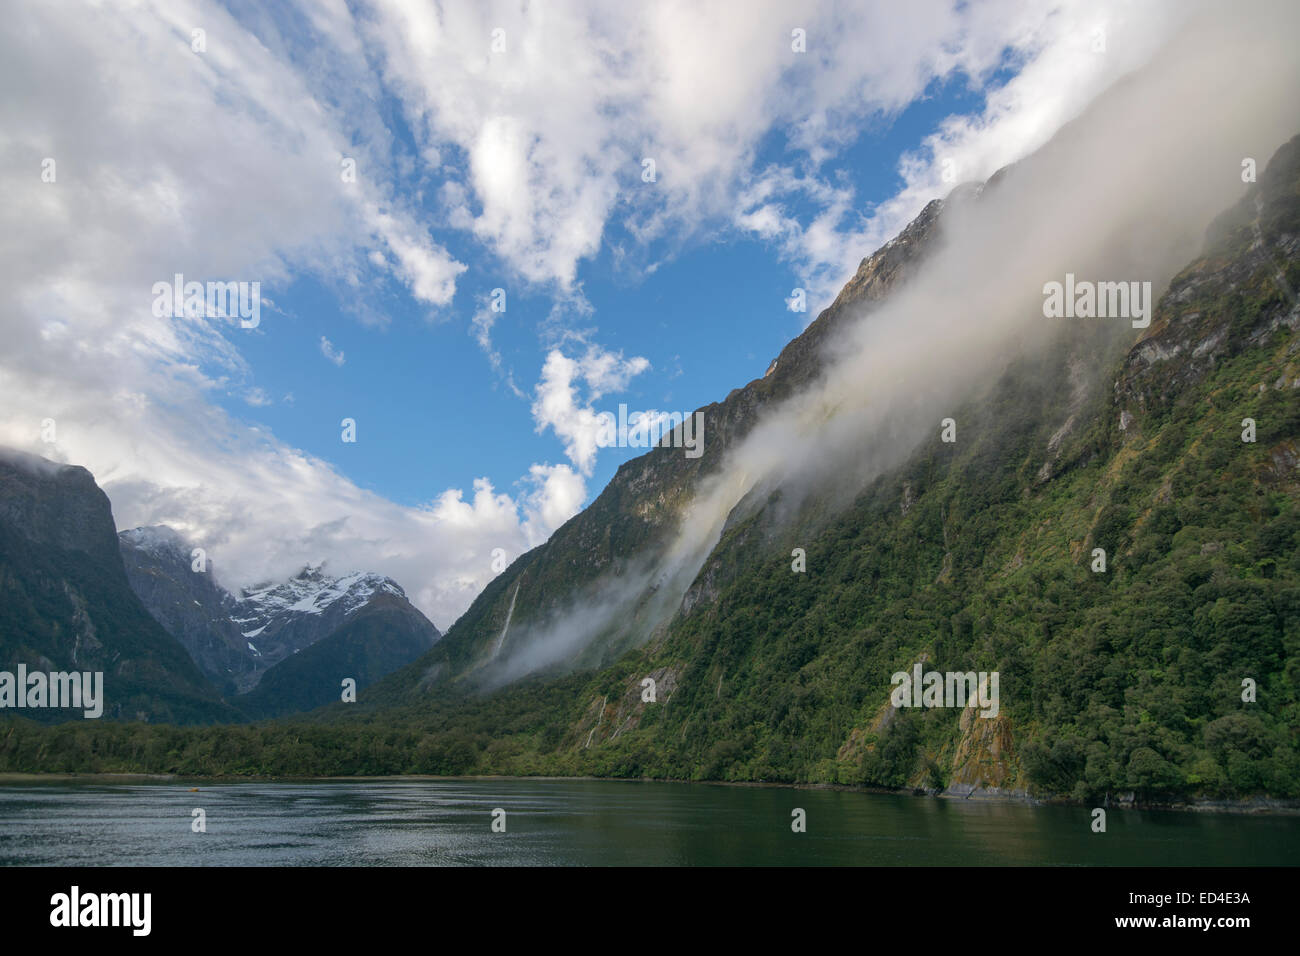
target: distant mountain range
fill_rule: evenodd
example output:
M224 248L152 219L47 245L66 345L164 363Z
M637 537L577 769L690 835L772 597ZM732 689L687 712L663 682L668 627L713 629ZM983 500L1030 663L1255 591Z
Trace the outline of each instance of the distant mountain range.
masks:
M30 671L105 671L106 717L183 723L270 716L309 709L340 699L342 680L350 677L360 689L429 650L441 636L391 579L364 571L331 578L319 567L307 567L289 581L264 583L235 597L216 583L208 560L194 561L192 546L172 529L161 525L115 533L109 501L87 471L11 450L0 451L0 669L13 670L20 662ZM58 721L78 716L66 710L28 709L23 715L40 721Z
M331 578L318 566L305 568L288 581L262 583L234 596L218 585L205 554L197 565L193 546L170 527L158 526L125 530L118 537L130 584L149 612L182 643L207 677L240 707L258 716L308 708L339 699L340 678L350 676L363 686L429 650L441 635L408 601L402 588L388 577L363 571ZM359 621L386 622L387 638L374 643L371 632L360 633L354 625ZM323 672L338 668L341 677L323 686ZM268 686L277 687L278 699L267 694ZM306 658L297 655L313 648Z

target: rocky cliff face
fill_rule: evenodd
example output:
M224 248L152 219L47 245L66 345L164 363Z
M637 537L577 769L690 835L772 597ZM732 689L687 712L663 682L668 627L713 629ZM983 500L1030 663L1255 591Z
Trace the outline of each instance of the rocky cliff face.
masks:
M233 619L237 601L214 580L212 565L205 559L197 569L191 554L193 549L174 530L161 526L124 531L119 536L120 551L131 587L154 618L182 644L205 675L229 696L249 689L262 673Z
M0 520L34 546L81 553L110 566L115 564L111 553L116 550L116 538L108 499L98 487L89 471L78 466L67 466L12 450L5 450L0 461L4 482L0 505Z
M4 449L0 456L0 670L104 672L104 717L180 723L230 721L308 709L339 699L341 679L350 677L360 689L430 650L441 634L408 600L398 584L380 575L359 572L335 578L309 567L289 581L250 589L238 600L214 581L207 561L196 567L189 542L167 527L136 528L117 535L108 499L87 470ZM24 708L21 716L48 722L81 718L81 711Z
M1125 428L1138 417L1167 415L1186 391L1202 382L1215 366L1245 351L1266 345L1280 333L1300 327L1300 300L1293 273L1300 250L1300 136L1283 146L1261 175L1258 188L1215 222L1207 239L1209 250L1175 277L1160 305L1160 314L1129 353L1115 388ZM1300 369L1293 365L1285 368L1277 379L1263 384L1271 389L1292 389L1300 379Z
M204 678L183 647L150 616L131 589L121 557L109 502L87 470L5 450L0 457L0 668L11 671L22 663L31 671L104 671L104 717L185 723L237 719L237 713L221 701L215 688ZM22 715L34 720L53 721L81 718L80 713L50 709L22 711Z

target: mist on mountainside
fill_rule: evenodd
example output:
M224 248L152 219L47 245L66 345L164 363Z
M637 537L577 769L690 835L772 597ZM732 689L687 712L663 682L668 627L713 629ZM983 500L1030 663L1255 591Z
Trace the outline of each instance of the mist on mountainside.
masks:
M499 686L526 674L599 662L583 652L599 638L604 648L622 648L650 639L675 613L734 510L748 496L760 499L780 489L785 514L810 494L843 506L873 478L906 459L965 400L1015 359L1042 353L1067 322L1100 324L1113 341L1132 344L1141 334L1141 318L1045 318L1044 285L1072 274L1082 281L1150 283L1152 299L1141 303L1148 319L1172 275L1198 253L1211 221L1243 195L1242 162L1249 157L1262 165L1297 127L1294 93L1300 81L1292 40L1300 31L1300 10L1279 2L1267 17L1245 17L1223 7L1200 14L1143 69L1124 78L1040 150L983 185L958 187L943 206L940 236L915 277L828 341L822 376L768 414L715 465L706 433L704 447L709 474L684 510L676 536L659 552L639 555L614 573L589 581L543 619L517 626L480 666L483 685Z

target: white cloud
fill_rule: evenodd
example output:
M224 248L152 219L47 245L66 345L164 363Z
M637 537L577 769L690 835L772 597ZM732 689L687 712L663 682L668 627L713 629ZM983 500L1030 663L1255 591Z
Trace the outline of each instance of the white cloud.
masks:
M321 335L320 342L320 349L323 356L329 361L337 366L342 367L345 363L345 353L341 350L337 350L327 337Z
M444 306L450 303L455 293L457 277L467 269L465 265L449 257L445 251L427 237L424 230L413 226L410 222L380 211L369 203L365 208L366 221L383 241L395 258L394 272L404 280L417 300L433 306Z
M518 398L527 399L526 395L517 385L514 379L513 370L506 370L502 356L492 341L492 331L500 314L492 310L490 302L477 309L471 319L471 334L488 359L494 375L503 380L511 392Z
M983 181L1002 167L1033 152L1110 85L1146 62L1198 5L1161 3L1135 5L1116 0L1082 4L1069 2L1038 5L999 3L967 5L954 19L937 18L954 43L931 67L936 77L956 68L975 78L998 65L1007 47L1019 69L1004 85L987 89L987 106L978 116L951 116L897 163L903 186L886 200L866 211L852 190L833 184L815 162L799 161L773 166L746 177L733 217L736 227L776 244L780 257L794 268L810 294L806 321L811 321L852 275L861 259L898 233L932 199L946 194L959 182ZM835 142L843 137L826 127L830 117L818 114L798 124L797 141L804 143L812 160L825 160L814 133L821 130ZM1104 54L1092 50L1094 31L1103 23L1110 41ZM889 110L891 98L869 84L860 91ZM801 218L788 209L796 201L814 210ZM842 70L833 72L828 82L843 82ZM859 102L858 113L869 108L870 98Z
M530 547L543 543L551 533L579 511L586 498L585 480L567 465L533 464L527 480L532 487L524 499L525 520L524 528Z
M450 225L470 231L528 280L572 287L581 261L595 256L614 221L642 243L662 239L672 244L731 222L773 241L824 299L845 277L846 268L892 234L936 192L945 192L932 152L953 158L971 179L1030 151L1109 83L1144 60L1189 5L1166 1L1136 6L1121 0L1066 0L1037 4L1003 0L974 4L927 0L907 4L814 2L793 9L781 0L607 5L594 2L504 7L387 0L365 17L366 42L375 49L386 83L400 98L424 148L443 156L453 146L467 158L458 175L440 187ZM903 167L903 193L860 222L853 191L828 185L821 166L858 137L864 125L894 114L924 95L933 81L980 85L1008 61L1025 70L1022 78L995 92L983 117L954 120ZM760 142L774 132L784 135L788 149L777 171L757 172L751 167ZM815 206L812 216L798 221L778 201L795 195ZM1104 56L1091 53L1092 31L1103 24L1111 40ZM795 25L807 31L807 53L793 53L789 34ZM506 50L493 53L490 34L496 26L505 29ZM641 182L642 159L655 160L656 182ZM755 185L769 189L765 205L753 206ZM787 180L776 190L762 180L775 174Z
M532 411L538 433L550 427L563 443L566 455L584 476L593 472L598 449L598 438L601 428L600 412L592 404L606 394L624 390L632 378L649 368L649 362L643 357L624 358L622 353L609 352L596 345L589 345L583 354L575 358L567 356L557 347L548 353L535 394ZM579 395L580 382L586 385L585 399Z

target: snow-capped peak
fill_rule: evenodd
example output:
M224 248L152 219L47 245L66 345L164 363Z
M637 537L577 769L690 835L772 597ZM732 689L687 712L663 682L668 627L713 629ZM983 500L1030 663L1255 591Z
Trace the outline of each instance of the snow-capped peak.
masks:
M265 627L274 620L305 615L321 615L328 611L341 613L345 616L366 603L377 593L386 592L405 598L404 590L392 580L376 573L357 571L335 578L327 577L320 566L309 566L287 582L263 584L243 590L234 619L244 629L250 630L255 626Z
M120 532L118 537L136 548L154 554L176 553L185 555L188 561L189 546L183 537L172 528L164 525L140 527Z

